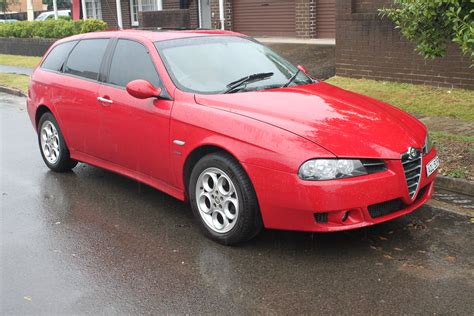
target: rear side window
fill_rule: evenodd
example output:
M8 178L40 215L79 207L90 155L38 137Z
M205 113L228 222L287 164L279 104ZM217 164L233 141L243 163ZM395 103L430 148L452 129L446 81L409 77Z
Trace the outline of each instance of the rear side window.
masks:
M42 63L41 68L47 69L49 70L60 71L68 54L72 48L76 43L76 41L72 41L70 42L62 43L53 48Z
M114 52L108 78L108 82L112 84L124 87L131 81L139 79L147 80L157 88L159 85L159 78L153 63L144 45L134 41L123 39L118 41Z
M87 40L81 40L74 48L68 58L63 72L90 79L97 80L102 60L108 44L109 39L89 39Z

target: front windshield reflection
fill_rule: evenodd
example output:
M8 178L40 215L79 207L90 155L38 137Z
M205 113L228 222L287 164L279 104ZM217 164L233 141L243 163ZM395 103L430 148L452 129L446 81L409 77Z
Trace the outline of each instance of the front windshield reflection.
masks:
M288 81L298 70L295 66L265 46L249 38L230 36L204 36L157 42L155 44L175 85L183 91L206 94L222 93L227 90L227 84L250 75L260 73L274 73L274 75L267 79L247 84L242 91L267 89L284 86ZM312 79L303 73L299 73L292 84L296 85L312 83Z

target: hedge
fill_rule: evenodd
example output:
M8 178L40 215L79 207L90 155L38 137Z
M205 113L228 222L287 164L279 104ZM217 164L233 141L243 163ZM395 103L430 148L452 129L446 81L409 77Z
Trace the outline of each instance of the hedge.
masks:
M59 20L33 21L22 21L10 23L0 23L0 37L29 38L62 38L77 34L99 31L107 29L107 25L104 21L95 19L75 20L57 19Z

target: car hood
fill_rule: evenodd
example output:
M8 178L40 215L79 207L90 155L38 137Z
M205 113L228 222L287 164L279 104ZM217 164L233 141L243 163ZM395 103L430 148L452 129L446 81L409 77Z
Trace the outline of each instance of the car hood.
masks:
M409 145L418 148L423 147L426 130L425 126L412 116L394 107L364 96L341 89L325 83L318 83L294 87L233 94L207 95L196 95L195 99L198 104L210 106L255 119L289 131L298 135L323 147L338 157L399 159L401 154L407 151Z

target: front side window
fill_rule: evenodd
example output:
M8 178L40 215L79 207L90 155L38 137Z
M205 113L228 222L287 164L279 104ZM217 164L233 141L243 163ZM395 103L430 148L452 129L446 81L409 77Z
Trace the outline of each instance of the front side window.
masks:
M107 81L112 84L119 86L124 87L131 81L139 79L147 80L157 88L159 85L159 79L154 65L145 46L137 42L130 40L120 39L117 43L112 59L108 79Z
M259 90L284 86L298 71L295 66L265 46L248 38L229 36L211 36L207 37L196 37L157 42L155 44L175 85L182 90L190 92L208 94L226 92L229 84L249 75L267 73L272 73L270 77L263 80L246 84L244 90ZM313 83L313 80L300 71L292 81L292 85Z
M62 67L67 56L72 48L73 48L77 41L72 41L60 44L54 47L42 63L41 68L56 71L61 71Z
M68 59L63 72L90 79L97 80L98 78L101 63L109 41L108 39L89 39L85 40L82 40L75 46Z

